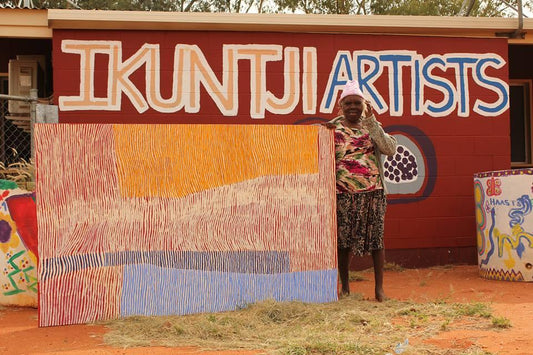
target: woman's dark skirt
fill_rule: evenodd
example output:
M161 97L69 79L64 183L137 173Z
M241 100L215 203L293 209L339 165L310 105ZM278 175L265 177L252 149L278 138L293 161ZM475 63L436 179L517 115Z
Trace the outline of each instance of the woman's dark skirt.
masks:
M349 248L356 255L361 256L369 254L374 250L384 249L383 237L386 206L386 197L383 189L372 191L352 194L346 193L337 194L337 234L339 248Z

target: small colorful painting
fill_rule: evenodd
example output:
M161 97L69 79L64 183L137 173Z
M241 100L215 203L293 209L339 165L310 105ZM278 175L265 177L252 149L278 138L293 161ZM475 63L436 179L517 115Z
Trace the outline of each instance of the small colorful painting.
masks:
M39 325L46 326L81 323L138 315L165 315L232 310L260 300L273 299L280 301L329 302L337 299L334 145L331 131L319 126L245 125L188 125L36 124L37 216L39 231Z
M475 174L474 186L476 209L478 258L481 276L490 279L500 280L533 282L533 169L516 169Z
M0 305L26 306L37 307L37 228L35 194L18 188L16 184L3 181L0 191L0 266L1 270L0 279L1 290L0 295Z

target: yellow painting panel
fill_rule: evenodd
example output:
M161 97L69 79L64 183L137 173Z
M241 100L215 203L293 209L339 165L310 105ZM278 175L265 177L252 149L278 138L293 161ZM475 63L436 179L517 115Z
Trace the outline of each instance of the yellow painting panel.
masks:
M128 197L182 197L190 194L263 176L274 175L313 174L318 173L318 126L266 125L114 125L115 148L117 163L117 170L121 193Z

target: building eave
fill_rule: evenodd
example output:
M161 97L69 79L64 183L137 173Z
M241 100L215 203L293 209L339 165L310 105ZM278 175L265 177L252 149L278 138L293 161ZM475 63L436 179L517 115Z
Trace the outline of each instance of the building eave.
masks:
M47 10L33 9L12 9L4 8L0 10L0 38L52 38L52 30L48 25L48 17Z
M205 13L157 12L84 10L64 10L50 9L48 15L50 29L151 30L198 30L221 31L278 32L335 33L352 33L445 36L476 37L493 37L510 35L517 30L519 23L517 18L444 17L435 16L329 15L277 14L251 14ZM524 19L523 31L525 38L510 39L511 42L526 43L533 43L533 19Z

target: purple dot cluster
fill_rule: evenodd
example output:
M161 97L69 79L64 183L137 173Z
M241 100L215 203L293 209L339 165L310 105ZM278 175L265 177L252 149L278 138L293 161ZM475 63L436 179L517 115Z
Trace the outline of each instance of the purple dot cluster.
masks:
M418 172L418 168L415 156L406 148L400 145L398 145L396 152L393 156L388 156L384 164L384 176L391 181L399 183L400 182L407 182L412 180L417 177Z
M0 220L0 242L2 243L6 243L10 240L12 229L10 225L7 221L3 220Z

